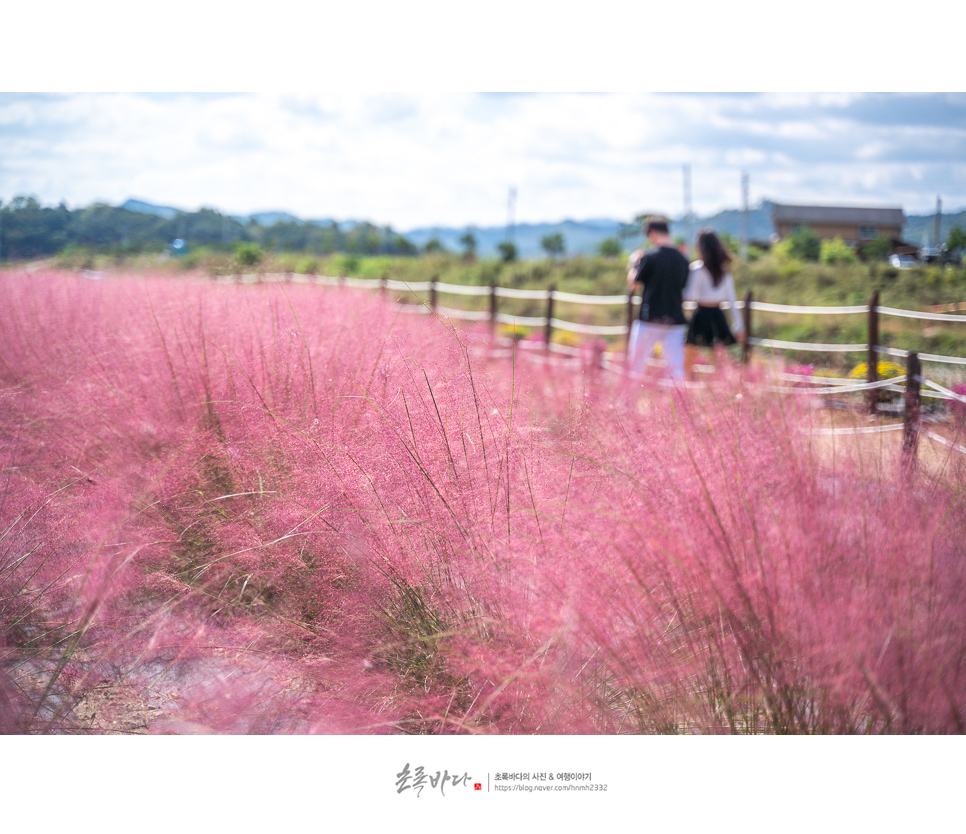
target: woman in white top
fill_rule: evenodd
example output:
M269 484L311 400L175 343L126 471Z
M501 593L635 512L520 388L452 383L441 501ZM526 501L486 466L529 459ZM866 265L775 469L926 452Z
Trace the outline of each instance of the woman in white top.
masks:
M729 270L733 258L716 234L707 228L699 233L697 244L698 254L702 259L691 263L688 281L683 293L683 300L696 302L697 306L688 326L685 351L685 363L687 379L693 379L693 369L703 347L713 348L719 345L727 346L744 341L744 325L736 307L736 296L733 278ZM729 326L721 307L726 301L730 306L733 330Z

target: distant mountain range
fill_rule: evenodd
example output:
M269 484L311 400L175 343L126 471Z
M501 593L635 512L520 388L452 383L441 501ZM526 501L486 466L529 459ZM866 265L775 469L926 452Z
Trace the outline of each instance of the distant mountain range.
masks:
M566 255L594 254L604 239L624 235L622 242L625 249L633 249L643 241L637 224L606 218L596 218L580 221L568 219L557 223L519 223L512 229L512 238L520 257L525 259L541 257L545 254L540 242L543 237L557 233L563 234ZM449 251L458 252L464 249L458 240L469 231L476 238L478 254L484 258L498 255L497 246L508 239L507 226L471 227L432 226L415 228L400 233L420 249L435 238ZM671 235L691 240L699 228L708 227L740 239L742 230L742 210L728 209L709 216L695 216L689 221L684 218L671 218ZM265 227L281 222L308 223L322 227L338 221L339 228L348 231L361 221L321 219L303 220L286 212L262 212L232 217L239 222L246 223L252 220ZM772 202L764 201L748 212L749 240L768 241L775 230L772 221ZM911 243L924 245L933 243L935 215L907 215L902 237ZM178 209L130 199L119 207L169 219L182 212ZM941 231L943 239L955 224L966 228L966 209L953 214L943 213Z
M350 220L340 221L335 221L331 219L313 219L305 221L289 213L283 212L261 212L248 215L231 215L232 219L244 224L252 220L265 227L269 227L279 222L285 222L306 223L319 226L328 226L333 222L337 222L341 230L348 231L355 227L359 221ZM119 208L141 213L153 215L166 219L172 219L184 211L173 207L155 205L131 198L124 202Z

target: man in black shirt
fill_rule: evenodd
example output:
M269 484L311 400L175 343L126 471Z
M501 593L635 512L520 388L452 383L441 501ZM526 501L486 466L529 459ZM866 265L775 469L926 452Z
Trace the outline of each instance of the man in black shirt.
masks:
M633 292L639 284L643 286L639 319L633 321L628 346L628 365L630 370L641 374L656 343L660 342L671 377L676 380L684 379L684 350L686 323L682 303L682 294L689 275L689 262L672 244L667 221L662 218L649 218L643 230L653 248L644 253L632 255L628 276L628 291Z

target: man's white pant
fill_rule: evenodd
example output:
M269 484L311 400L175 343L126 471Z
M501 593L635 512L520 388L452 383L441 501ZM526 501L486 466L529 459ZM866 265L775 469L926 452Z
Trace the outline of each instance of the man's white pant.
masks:
M643 374L648 359L657 343L661 342L663 355L667 363L669 373L672 379L684 380L684 350L686 334L686 325L667 325L633 320L631 328L628 347L628 355L630 359L629 368L632 373Z

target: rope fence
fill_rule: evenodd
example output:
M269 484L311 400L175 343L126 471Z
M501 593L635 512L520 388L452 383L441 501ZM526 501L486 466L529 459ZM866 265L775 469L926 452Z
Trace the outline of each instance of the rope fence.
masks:
M634 306L640 305L640 298L633 295L593 295L559 291L552 287L548 289L525 289L490 286L457 285L434 280L411 282L388 278L370 279L313 275L301 276L283 273L223 276L220 280L276 282L297 280L324 285L414 293L430 293L429 307L444 315L465 320L491 320L499 323L566 331L588 335L627 336ZM866 314L877 320L879 315L952 323L966 323L966 315L906 310L879 306L877 292L868 305L825 306L784 305L753 300L750 293L733 306L749 319L751 312L773 313L791 315L849 315ZM595 325L564 320L549 313L543 316L515 316L497 312L497 299L543 301L551 311L554 302L601 306L625 306L628 310L628 323L619 325ZM797 342L748 336L746 349L753 347L778 350L836 353L859 353L871 350L875 353L905 359L909 351L878 345L876 340L868 343L852 344ZM436 305L437 293L475 297L491 297L490 311L467 311ZM920 361L966 365L966 358L942 355L919 353ZM405 308L414 312L426 304L412 304ZM685 309L695 309L695 302L684 302ZM722 304L725 310L732 305Z
M921 361L926 361L938 363L966 365L966 358L920 353L919 357ZM886 355L902 358L906 358L909 352L899 349L880 346L877 345L875 349L877 354Z
M933 389L936 393L932 394L932 396L945 399L957 401L966 405L966 397L955 393L939 384L929 380L920 377L918 381Z
M746 340L750 345L783 350L827 352L865 352L869 347L865 344L829 344L807 343L750 337Z
M922 434L933 440L938 442L952 449L961 453L966 454L966 447L949 440L943 436L929 430L922 430Z
M833 436L840 435L871 434L875 434L903 430L904 426L900 424L868 427L858 427L836 428L816 429L809 432L810 434L815 435Z
M966 322L966 315L957 315L906 310L884 307L879 307L878 312L885 315L931 321L956 322L961 323Z
M796 384L772 386L776 391L820 396L865 393L870 414L877 413L883 392L903 393L903 425L821 430L822 434L872 433L903 430L903 448L905 459L914 460L920 434L966 454L966 448L921 427L920 410L922 396L966 405L966 398L921 375L922 362L966 366L966 358L908 351L879 344L879 316L887 316L931 322L966 323L966 316L945 312L912 311L879 306L879 293L875 291L867 305L827 306L785 305L755 301L750 291L733 306L741 313L747 337L742 346L742 361L748 363L752 349L830 353L864 353L867 357L865 381L809 377L790 374L779 375L779 380ZM251 283L287 281L411 294L428 293L427 301L396 303L401 312L420 314L434 313L454 319L543 330L543 342L517 341L511 349L489 351L489 356L513 355L519 345L528 357L555 364L577 356L591 356L593 367L615 371L624 371L626 352L608 351L597 342L590 350L551 342L555 330L590 336L628 337L640 298L634 295L592 295L558 291L552 284L547 290L451 284L435 280L411 282L387 278L368 279L299 274L224 275L217 280ZM863 343L837 344L789 341L752 336L754 313L797 315L867 315L867 341ZM554 315L556 303L601 306L624 306L624 324L602 325L570 321ZM438 305L439 293L468 297L489 298L487 310L465 310ZM500 299L544 302L544 315L515 315L498 310ZM882 355L906 360L906 374L892 378L878 379L878 360ZM696 305L689 301L684 309L694 309Z
M897 391L902 391L897 387L906 381L907 376L903 375L898 377L879 380L874 383L854 383L850 385L838 384L826 387L806 389L794 387L780 386L775 386L774 389L782 392L816 394L820 395L827 394L839 394L861 392L886 388L892 388Z

